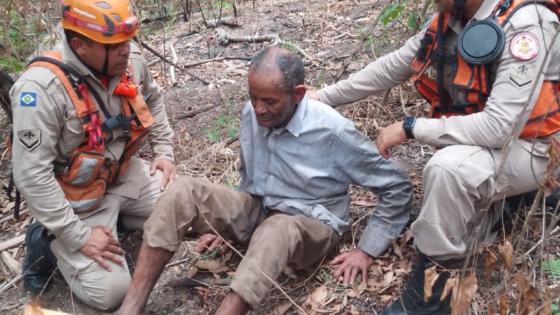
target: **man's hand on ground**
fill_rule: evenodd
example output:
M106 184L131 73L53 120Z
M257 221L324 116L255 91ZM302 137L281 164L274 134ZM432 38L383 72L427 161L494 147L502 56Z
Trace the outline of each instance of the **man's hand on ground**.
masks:
M212 252L217 249L222 253L226 252L230 248L225 245L223 239L214 234L204 234L199 238L196 246L194 251L201 253L205 251Z
M111 267L106 260L112 261L120 265L124 265L124 260L120 257L124 254L124 250L120 246L119 242L113 237L111 228L102 226L93 226L90 237L84 246L80 249L81 253L99 263L105 270L111 271Z
M380 132L379 136L376 141L376 144L381 155L387 160L390 156L390 149L407 141L407 137L403 128L403 122L396 122L386 127Z
M369 254L358 248L354 248L335 257L331 263L331 265L334 269L334 275L336 279L343 278L343 283L346 285L351 285L360 271L362 275L362 282L366 282L368 275L368 268L373 262L373 258Z
M156 170L161 170L163 174L162 179L160 190L163 191L167 188L168 184L171 184L177 176L175 163L167 159L159 158L154 161L151 166L150 173L151 177L155 174Z

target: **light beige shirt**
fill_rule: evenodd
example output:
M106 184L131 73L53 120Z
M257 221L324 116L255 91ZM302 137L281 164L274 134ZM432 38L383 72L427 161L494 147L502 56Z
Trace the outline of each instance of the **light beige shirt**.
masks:
M560 72L560 41L558 37L553 43L559 25L558 18L555 14L542 5L530 4L518 10L504 27L506 35L506 46L502 55L496 64L494 85L483 111L475 114L438 119L418 118L413 131L415 138L422 142L439 146L456 144L473 145L491 148L502 148L510 138L518 121L523 122L517 125L522 127L529 116L540 90L543 80L559 80ZM389 89L409 79L412 74L411 63L420 45L420 41L424 35L423 31L410 39L398 50L380 58L346 80L338 82L319 91L320 100L332 106L357 101L375 93ZM512 56L510 49L512 37L523 32L529 32L535 35L539 44L539 53L534 59L527 61L518 60ZM463 27L458 21L450 20L451 31L446 38L445 49L456 51L457 38ZM476 13L474 20L484 19L491 14L497 2L496 0L486 0ZM521 145L535 154L543 155L548 144L516 139ZM444 69L446 89L450 92L451 72L449 66ZM514 82L523 68L523 80L531 82L520 87ZM459 105L464 96L459 93L451 93L452 101ZM537 92L531 93L534 88Z
M67 163L72 151L85 139L82 124L77 117L75 108L60 81L49 69L38 67L34 67L24 72L14 85L10 93L14 118L13 169L16 186L22 194L36 219L72 250L79 250L89 238L91 229L83 223L65 198L64 194L55 178L54 165ZM167 119L160 87L152 78L146 63L137 46L132 44L130 59L134 79L145 99L155 120L150 132L150 142L156 157L174 160L172 145L172 132ZM82 64L64 41L56 47L62 52L64 62L86 78L104 101L109 112L113 115L121 113L121 98L112 94L121 78L111 79L107 90L86 66ZM126 173L116 184L108 188L108 192L131 198L138 198L142 184L134 174ZM122 129L116 129L113 133L113 140L106 143L105 156L113 161L119 159L124 151L125 140L122 136Z

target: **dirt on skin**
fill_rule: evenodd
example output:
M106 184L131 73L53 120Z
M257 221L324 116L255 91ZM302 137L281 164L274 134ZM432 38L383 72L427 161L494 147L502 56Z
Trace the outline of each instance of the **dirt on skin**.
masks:
M203 63L187 70L209 84L194 79L183 71L175 70L176 82L170 85L170 68L149 52L145 52L154 76L163 87L168 116L175 133L174 146L180 174L204 177L211 181L233 187L238 181L237 168L239 111L247 100L246 78L250 57L272 42L221 43L216 29L205 27L202 15L196 12L187 22L179 20L144 24L141 39L172 60L171 45L177 56L176 64L183 65L212 58L229 57L240 58ZM366 31L389 1L355 0L320 1L300 0L273 1L245 2L238 5L237 29L222 25L218 28L231 34L251 36L277 34L285 47L301 50L313 59L305 58L307 84L316 88L332 83L365 36L363 48L354 57L342 78L401 45L410 33L407 27L396 21L387 25L378 24L370 35ZM376 260L369 270L368 284L345 287L333 278L328 262L333 258L327 256L318 267L307 270L288 273L277 281L286 293L310 314L370 314L381 310L396 298L410 268L410 261L413 256L411 232L407 229L386 254ZM213 257L202 257L192 251L194 239L187 239L165 270L150 297L145 314L212 314L227 291L227 279L231 277L240 259L235 254ZM357 127L374 140L382 127L402 118L405 114L422 115L423 102L407 83L383 95L376 95L362 101L336 108L345 116L354 121ZM392 158L408 171L415 186L414 211L418 211L422 193L422 167L435 151L432 147L412 142L394 149ZM43 307L75 314L109 314L94 310L75 298L58 271L38 300ZM350 249L355 245L376 203L376 196L366 188L352 187L352 216L355 222L351 233L346 234L339 250ZM250 314L297 314L296 309L278 289L272 289L261 304ZM0 296L0 314L19 314L23 304L29 300L20 281ZM18 222L8 218L1 223L0 242L24 233L30 218L27 213ZM141 236L141 232L119 234L132 271ZM173 288L169 283L187 276L223 284L194 288ZM493 302L483 290L475 299L478 309L484 310ZM21 262L25 248L20 246L9 253ZM2 156L2 182L7 183L7 158ZM560 252L558 242L551 242L549 249L554 256ZM7 282L15 276L7 270L0 270ZM6 204L1 203L4 219L10 214ZM151 155L147 147L140 154L148 160ZM231 10L225 10L223 15L231 16ZM0 152L5 152L5 146L0 143ZM486 286L491 288L499 279Z

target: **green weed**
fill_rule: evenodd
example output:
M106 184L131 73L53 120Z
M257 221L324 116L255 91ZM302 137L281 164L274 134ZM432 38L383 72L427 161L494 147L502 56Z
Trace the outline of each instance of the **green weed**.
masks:
M234 139L238 134L238 120L236 116L234 111L234 107L233 103L227 103L225 106L225 112L221 114L214 120L213 125L206 133L208 139L212 142L217 142L221 140L224 135L228 140Z

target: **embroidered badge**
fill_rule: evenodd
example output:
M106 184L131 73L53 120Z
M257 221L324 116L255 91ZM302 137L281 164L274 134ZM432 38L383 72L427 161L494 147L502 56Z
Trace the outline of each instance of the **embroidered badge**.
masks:
M20 106L33 107L35 107L37 103L37 94L34 92L22 92L20 95Z
M509 78L516 86L520 88L525 86L529 84L533 81L535 65L527 63L519 65L518 67L512 69L509 73Z
M41 130L39 129L25 129L17 132L17 137L18 135L19 142L27 148L27 150L31 151L34 149L40 144L41 140Z
M518 60L527 61L532 59L536 57L539 51L539 45L538 38L533 34L529 32L522 32L516 35L515 35L510 44L510 51L513 57Z

